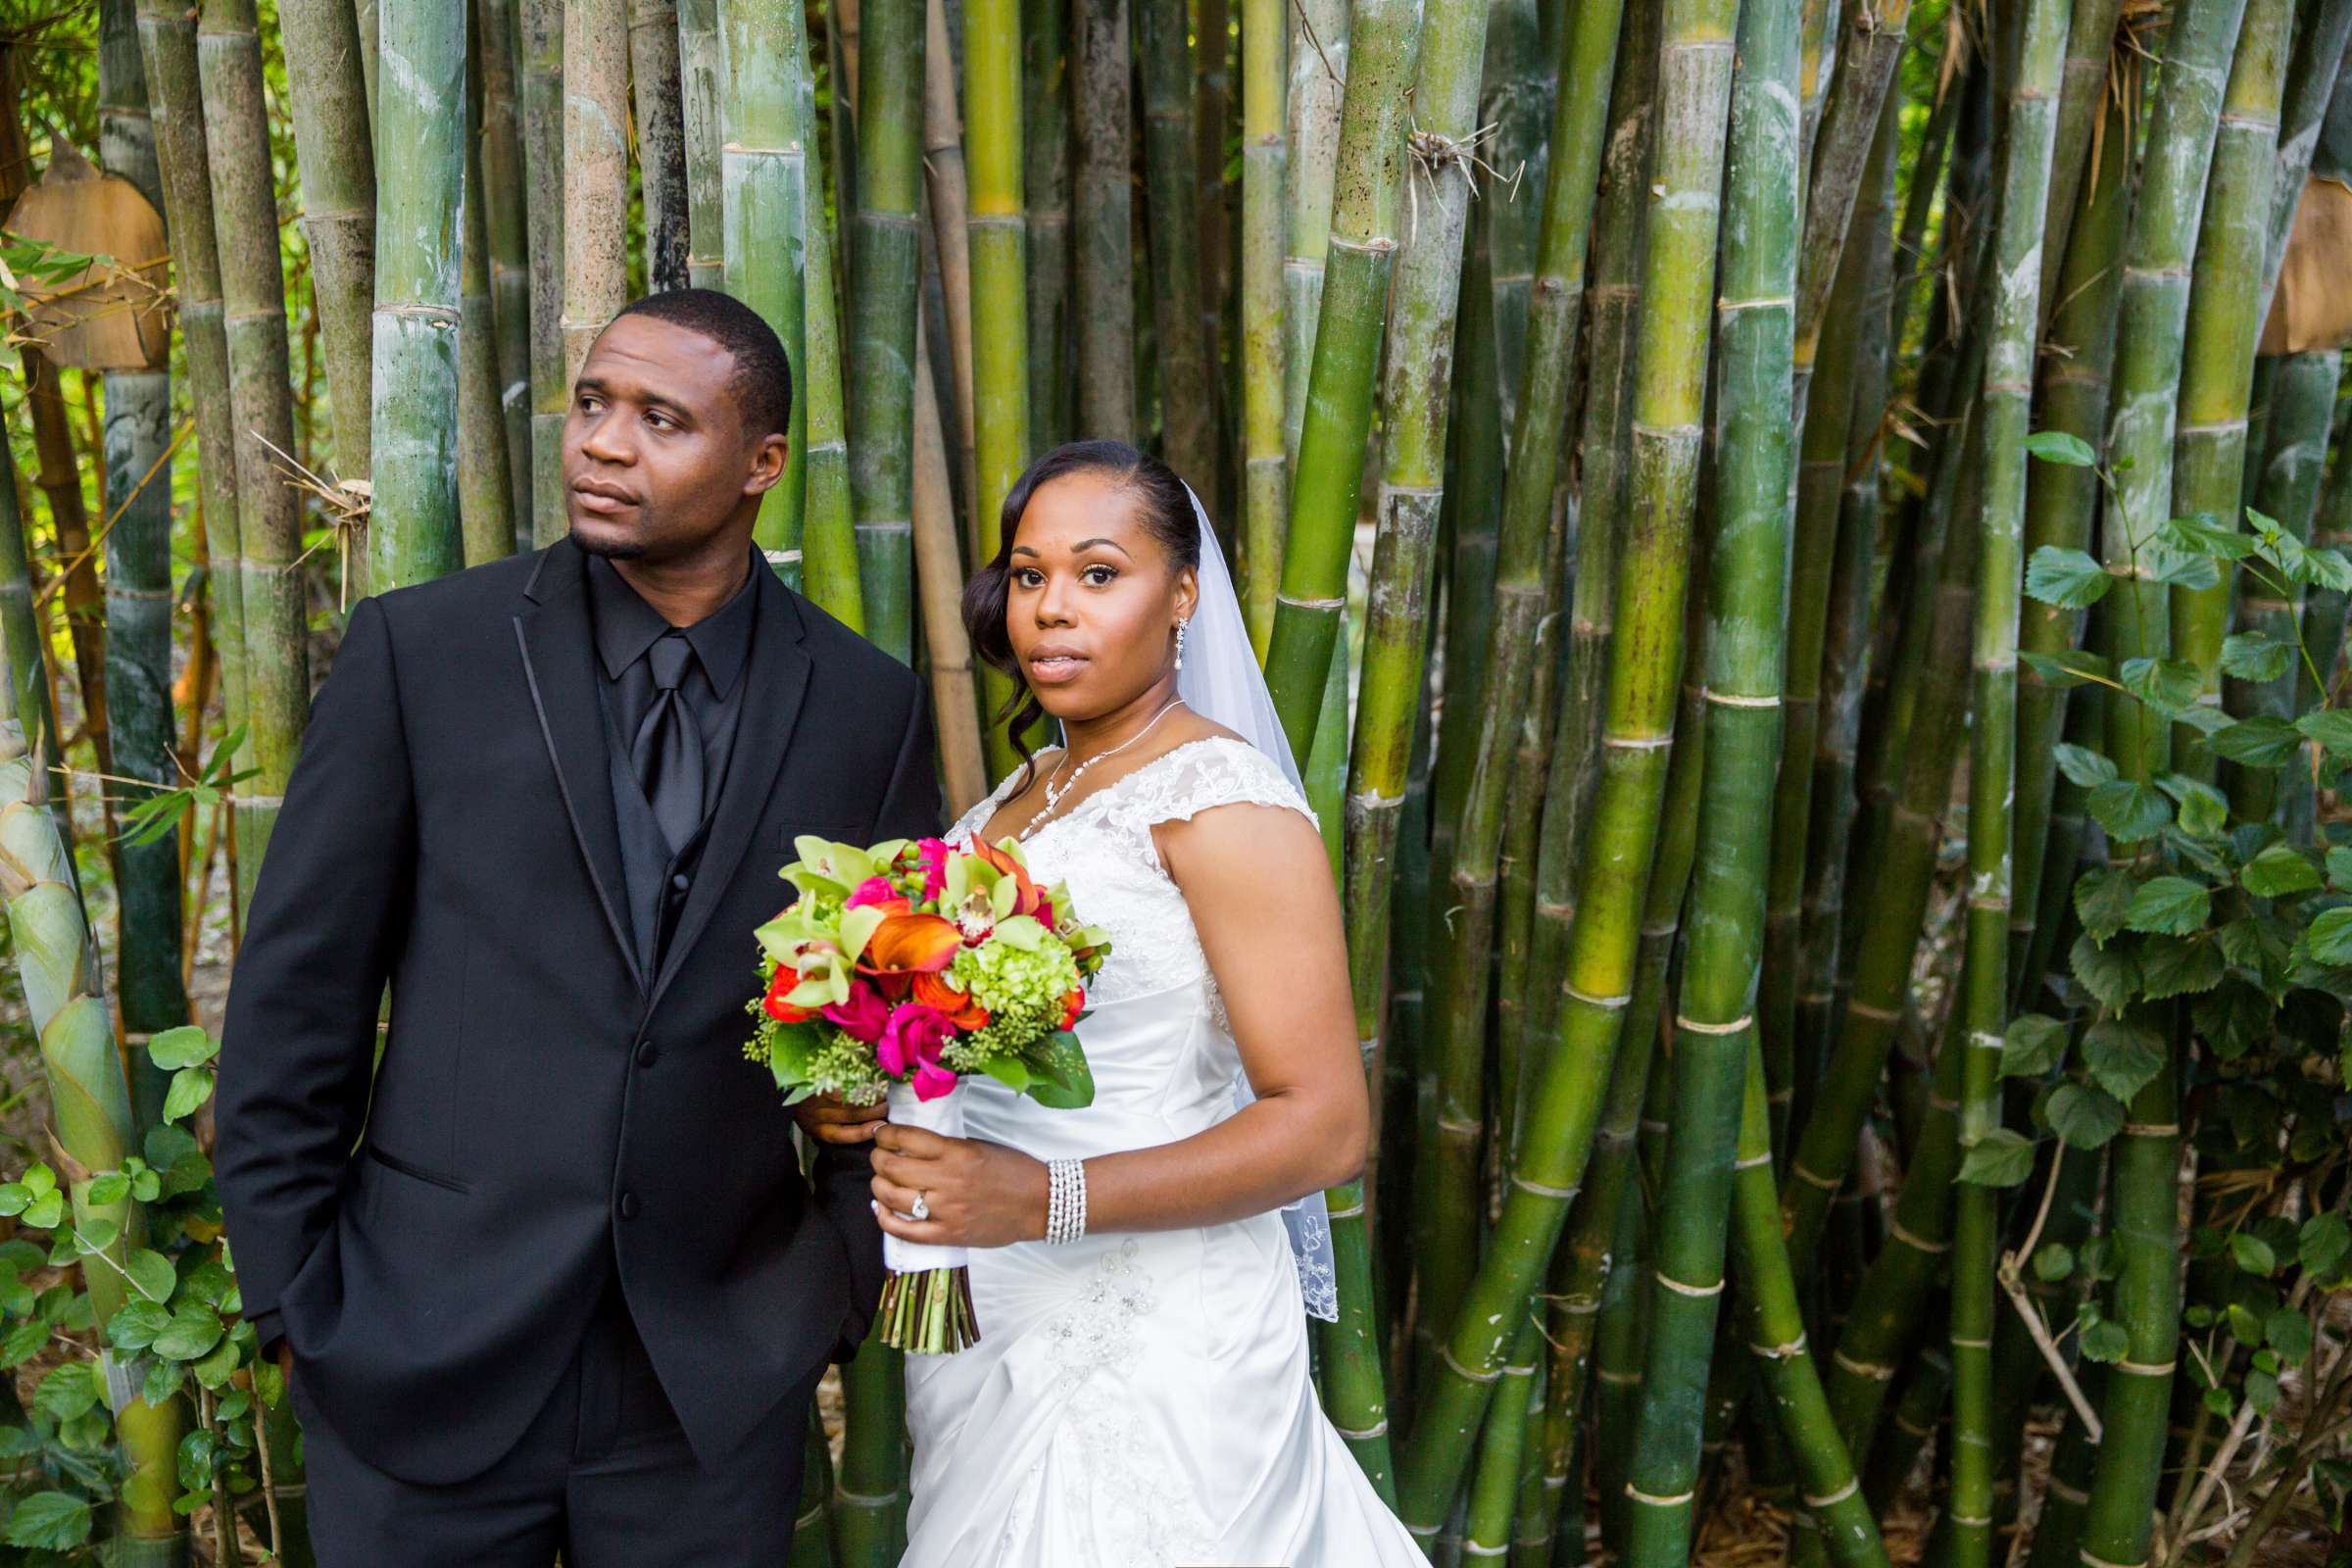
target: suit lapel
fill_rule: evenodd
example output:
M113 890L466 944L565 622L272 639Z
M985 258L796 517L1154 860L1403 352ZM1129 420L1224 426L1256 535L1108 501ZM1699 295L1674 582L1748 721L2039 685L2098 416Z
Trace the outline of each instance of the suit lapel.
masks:
M753 651L743 677L748 681L731 757L694 882L670 939L659 977L653 983L651 1004L656 1005L705 930L724 893L745 867L747 852L767 809L795 723L803 705L812 665L803 646L803 621L792 595L771 572L757 566L759 602Z
M640 993L648 986L618 898L625 888L600 706L586 594L585 558L566 540L547 549L524 591L531 604L514 617L518 650L557 779L558 790L610 929Z

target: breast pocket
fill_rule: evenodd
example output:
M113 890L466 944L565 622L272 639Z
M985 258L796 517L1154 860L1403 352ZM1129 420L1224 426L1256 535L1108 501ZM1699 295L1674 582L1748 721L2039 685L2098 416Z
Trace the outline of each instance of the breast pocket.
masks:
M868 844L866 818L837 814L830 816L791 816L781 825L777 832L776 845L788 860L797 858L796 841L805 836L853 845L861 848Z

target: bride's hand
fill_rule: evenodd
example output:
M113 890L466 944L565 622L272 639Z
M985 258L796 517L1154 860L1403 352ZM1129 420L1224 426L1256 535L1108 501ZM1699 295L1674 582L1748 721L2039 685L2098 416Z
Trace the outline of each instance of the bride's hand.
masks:
M981 1248L1044 1239L1050 1183L1046 1164L1018 1151L985 1141L946 1137L918 1128L884 1123L874 1137L872 1191L878 1223L885 1232L912 1243ZM927 1205L928 1219L909 1219L919 1194Z

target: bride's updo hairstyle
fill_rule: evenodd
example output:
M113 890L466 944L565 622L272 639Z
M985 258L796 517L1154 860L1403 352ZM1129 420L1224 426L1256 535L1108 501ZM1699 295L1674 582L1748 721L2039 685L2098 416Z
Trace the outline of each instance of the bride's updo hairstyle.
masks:
M1013 744L1027 765L1032 754L1026 734L1048 715L1028 687L1005 625L1011 574L1010 553L1017 540L1018 525L1036 490L1056 479L1084 472L1107 477L1132 498L1136 522L1162 548L1172 572L1200 565L1200 544L1197 519L1186 485L1166 464L1121 441L1102 439L1065 443L1039 457L1022 473L1005 496L1000 518L1001 544L994 558L969 578L960 597L962 617L973 649L986 662L1015 681L1016 690L995 718L1007 723Z

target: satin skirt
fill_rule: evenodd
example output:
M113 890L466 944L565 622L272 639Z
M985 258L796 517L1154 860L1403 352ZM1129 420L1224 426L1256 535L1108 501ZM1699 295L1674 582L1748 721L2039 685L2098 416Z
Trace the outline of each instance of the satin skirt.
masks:
M969 1265L980 1342L956 1354L906 1356L907 1418L914 1447L906 1568L1424 1568L1426 1557L1371 1487L1317 1402L1308 1370L1307 1322L1282 1220L1270 1213L1213 1227L1084 1238L1073 1244L1027 1243L972 1251Z

